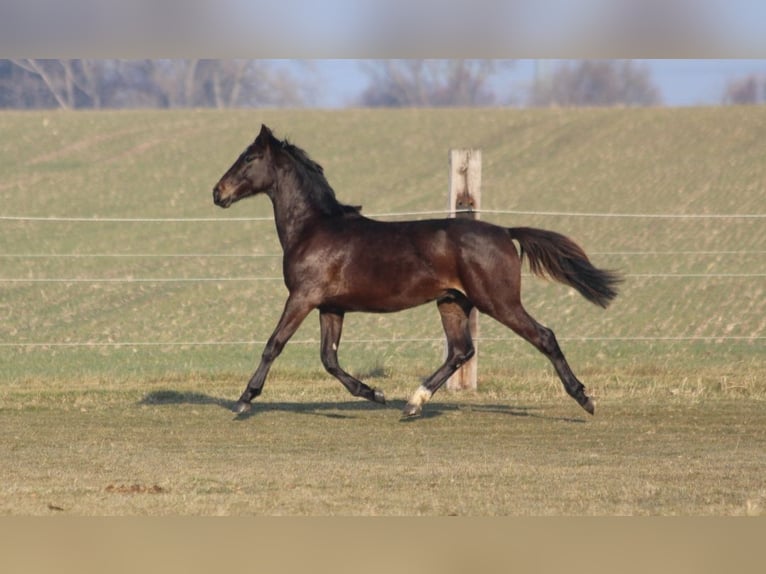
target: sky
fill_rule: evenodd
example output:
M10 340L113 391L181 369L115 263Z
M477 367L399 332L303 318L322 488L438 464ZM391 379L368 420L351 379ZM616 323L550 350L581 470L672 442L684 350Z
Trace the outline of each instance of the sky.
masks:
M308 59L314 63L321 84L316 104L326 107L340 107L351 103L368 81L358 58L512 58L517 61L497 79L499 96L509 84L518 90L532 83L535 58L695 58L682 60L646 60L666 105L677 106L718 103L727 81L751 73L766 73L766 60L735 60L731 58L766 58L766 0L453 0L163 0L66 0L3 0L0 4L0 53L5 57L210 58ZM730 58L724 61L699 58Z
M726 85L729 81L754 73L766 77L766 59L757 60L753 59L642 59L636 61L649 66L653 80L661 91L664 104L670 106L718 105ZM325 59L312 61L321 82L321 88L317 103L321 107L341 107L351 104L369 81L364 69L364 60L354 59ZM520 59L500 74L495 81L497 94L502 94L505 86L511 86L519 90L531 85L534 75L535 59ZM558 60L553 60L550 65L555 66Z
M736 59L732 60L662 60L646 61L651 68L654 81L660 87L665 105L680 106L720 103L722 94L729 81L751 74L756 74L766 78L766 60L749 60Z

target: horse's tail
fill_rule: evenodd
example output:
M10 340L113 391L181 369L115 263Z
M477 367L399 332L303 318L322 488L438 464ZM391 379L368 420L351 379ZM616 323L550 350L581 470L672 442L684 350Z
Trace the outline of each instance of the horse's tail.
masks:
M617 272L599 269L592 265L582 248L565 236L551 231L525 227L509 228L510 236L520 244L522 258L527 255L531 272L536 275L543 277L547 275L556 280L572 287L588 300L605 308L617 294L616 286L623 280Z

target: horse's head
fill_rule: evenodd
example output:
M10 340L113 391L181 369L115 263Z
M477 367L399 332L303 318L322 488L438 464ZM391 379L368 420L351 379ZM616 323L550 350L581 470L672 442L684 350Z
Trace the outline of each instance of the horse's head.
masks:
M236 201L268 190L274 185L276 176L273 158L272 142L276 141L268 126L262 125L261 131L254 141L244 151L222 177L213 189L213 198L216 205L226 208Z

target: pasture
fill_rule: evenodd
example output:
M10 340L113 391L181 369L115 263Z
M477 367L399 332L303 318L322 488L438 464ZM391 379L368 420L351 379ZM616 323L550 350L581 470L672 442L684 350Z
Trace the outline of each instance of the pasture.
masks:
M14 112L0 113L0 460L0 514L508 515L637 514L733 515L762 514L766 506L766 243L766 108L612 110L454 110ZM521 287L525 306L538 320L554 329L573 369L596 402L596 417L589 417L564 392L546 359L497 323L480 318L478 392L437 392L420 419L401 421L398 413L413 390L442 360L441 322L433 305L393 315L348 315L338 356L347 370L387 393L385 408L354 399L320 367L317 317L309 317L276 363L250 415L236 421L228 409L240 394L284 303L278 244L266 197L251 198L224 212L212 205L211 186L259 130L261 121L309 152L320 163L341 201L363 205L363 213L389 219L445 209L450 147L482 148L482 218L502 225L548 227L580 242L597 266L620 269L627 278L616 301L604 312L565 287L526 276Z

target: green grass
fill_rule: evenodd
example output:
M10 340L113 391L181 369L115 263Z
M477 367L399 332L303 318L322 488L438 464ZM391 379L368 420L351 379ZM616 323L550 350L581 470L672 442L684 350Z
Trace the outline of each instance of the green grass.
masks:
M53 514L48 505L78 514L756 514L764 508L766 364L766 226L763 219L669 219L487 214L482 218L505 225L530 225L557 230L579 241L599 266L621 269L628 277L615 304L603 312L562 286L526 277L521 288L525 305L536 318L554 329L574 369L597 400L597 417L588 419L564 393L542 356L487 317L480 321L479 393L436 394L422 421L400 422L396 410L442 358L438 313L431 306L393 315L348 316L339 357L347 369L387 391L391 409L359 403L320 369L317 316L310 316L276 363L254 416L235 423L226 408L240 393L279 315L286 292L280 280L279 246L271 222L57 222L0 220L0 278L26 279L218 278L202 282L0 282L0 457L0 514ZM579 213L766 214L766 108L743 108L612 110L451 110L23 112L0 112L0 215L127 218L268 217L271 204L264 198L251 199L225 211L213 207L210 188L264 123L305 149L322 164L341 201L363 205L365 214L444 209L450 147L483 148L483 209ZM277 278L257 281L225 281L244 277Z

